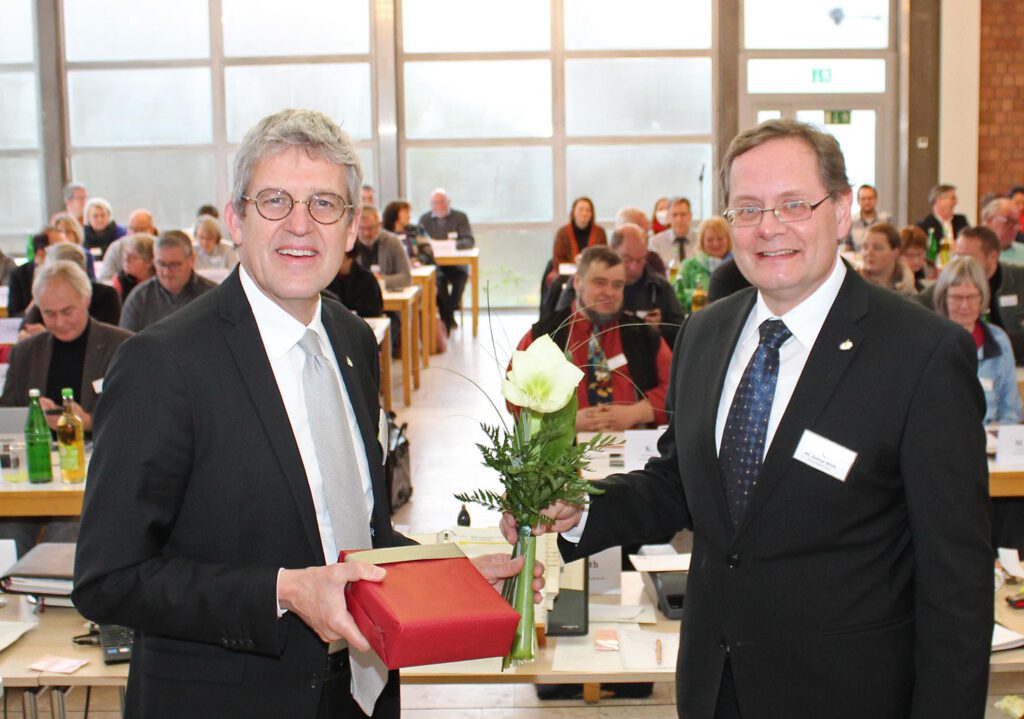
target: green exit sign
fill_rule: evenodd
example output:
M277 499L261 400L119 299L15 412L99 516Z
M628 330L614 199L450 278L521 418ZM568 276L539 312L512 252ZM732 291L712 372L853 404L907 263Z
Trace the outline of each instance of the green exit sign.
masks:
M828 84L832 82L832 69L827 67L822 68L812 68L812 76L811 81L815 84Z
M825 125L849 125L851 122L851 111L847 110L834 110L830 111L825 111Z

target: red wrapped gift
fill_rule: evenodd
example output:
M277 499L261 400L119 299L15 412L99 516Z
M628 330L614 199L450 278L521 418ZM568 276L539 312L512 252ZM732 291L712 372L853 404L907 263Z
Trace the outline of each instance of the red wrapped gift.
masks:
M361 561L386 567L387 575L382 582L360 581L349 584L346 590L348 608L360 630L389 669L507 655L520 617L480 573L457 545L439 544L340 552L339 561Z

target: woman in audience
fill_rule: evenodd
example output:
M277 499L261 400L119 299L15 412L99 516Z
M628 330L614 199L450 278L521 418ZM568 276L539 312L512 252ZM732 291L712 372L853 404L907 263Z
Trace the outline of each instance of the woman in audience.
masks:
M605 231L595 220L596 215L592 201L586 197L579 197L573 203L568 223L560 228L557 232L554 240L553 253L553 272L552 279L556 275L559 263L575 263L578 255L588 247L598 245L607 245L607 239Z
M112 284L119 294L123 303L135 287L154 276L156 272L154 262L154 246L155 238L151 235L139 233L126 238L122 260L122 267L112 279Z
M926 285L935 280L937 273L935 265L927 259L927 237L924 231L916 225L910 225L900 230L901 249L900 254L905 264L914 276L915 287L918 292L922 291Z
M238 262L237 252L232 244L223 240L223 235L220 224L217 219L207 214L198 218L194 227L194 237L196 241L195 258L195 270L212 269L233 269Z
M934 297L935 309L961 326L973 336L978 354L978 376L983 388L986 401L985 425L1022 422L1022 404L1017 382L1014 356L1008 336L1001 328L980 319L990 299L990 288L982 267L975 259L968 257L956 257L941 272L936 283Z
M670 228L668 197L662 197L657 200L652 213L652 223L651 227L653 235Z
M733 238L730 225L723 217L711 217L701 224L695 255L683 261L675 283L675 290L684 312L690 313L693 295L698 286L707 291L711 275L722 263L730 258Z
M52 224L59 230L63 232L68 242L75 244L84 248L84 230L82 226L74 216L67 212L61 212L54 215ZM94 258L91 252L86 251L86 271L91 281L96 279L94 268Z
M901 239L899 234L893 225L886 223L879 223L870 227L861 246L862 267L860 274L871 283L885 287L904 295L914 295L916 290L913 274L900 258Z
M98 248L103 254L113 241L128 234L126 228L116 223L113 219L113 213L111 205L104 198L92 197L86 202L85 213L86 224L84 228L85 247L89 249Z

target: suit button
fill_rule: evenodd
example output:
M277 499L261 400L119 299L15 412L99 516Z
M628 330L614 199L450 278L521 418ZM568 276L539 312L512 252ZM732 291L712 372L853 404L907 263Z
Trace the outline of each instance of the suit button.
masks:
M741 556L737 553L733 553L727 556L727 566L730 568L736 568L740 565L741 561Z
M320 676L314 672L308 679L308 684L309 688L315 690L320 688Z

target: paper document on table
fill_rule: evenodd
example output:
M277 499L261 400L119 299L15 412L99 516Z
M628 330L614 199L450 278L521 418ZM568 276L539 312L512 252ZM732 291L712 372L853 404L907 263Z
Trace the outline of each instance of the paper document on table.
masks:
M992 651L998 651L1016 648L1024 646L1024 635L1009 629L997 623L994 626L992 638Z
M617 630L621 634L624 630L631 629L639 630L639 625L607 624L596 624L592 622L590 626L590 634L583 636L558 636L551 668L555 672L593 672L597 673L618 672L623 670L619 652L597 651L594 645L596 633L601 630Z
M1013 548L1005 548L1001 547L997 550L998 556L998 560L1005 571L1012 576L1020 578L1024 578L1024 568L1021 564L1018 550Z
M559 585L560 589L565 589L579 591L585 590L585 559L581 559L562 566L559 581Z
M0 319L0 344L9 345L13 345L17 343L18 339L18 333L24 318L18 317L16 318L9 318Z
M28 631L36 626L32 623L19 621L0 621L0 651L7 648Z
M588 608L590 622L638 623L643 624L654 624L657 620L653 605L615 605L590 603Z
M625 670L636 671L665 669L674 669L679 646L679 633L662 633L620 629L619 633L621 662Z
M624 472L642 469L650 458L659 456L657 449L657 442L662 434L662 430L625 430Z
M690 565L691 553L669 555L644 555L630 554L629 557L636 571L647 572L688 571Z

